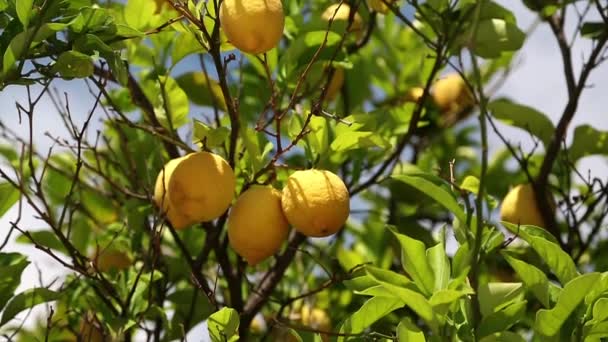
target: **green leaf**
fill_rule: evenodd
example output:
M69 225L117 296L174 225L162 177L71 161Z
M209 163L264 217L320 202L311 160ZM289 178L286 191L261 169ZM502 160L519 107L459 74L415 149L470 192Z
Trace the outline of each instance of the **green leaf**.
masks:
M183 335L183 322L188 321L191 323L191 327L196 325L209 317L216 309L209 301L207 297L194 287L180 289L170 294L167 299L171 303L175 313L174 314L171 320L171 330L169 334L169 340L180 339ZM144 302L147 303L146 296L144 296Z
M477 177L469 175L470 176L466 176L462 183L460 187L463 191L464 190L468 191L474 194L477 194L479 190L479 180Z
M397 327L397 338L399 342L427 342L423 332L408 318L404 318L406 319L402 319Z
M608 34L608 24L599 21L597 22L586 22L582 24L581 31L581 36L591 39L599 39L604 35Z
M159 120L164 127L173 129L177 129L188 123L189 103L187 95L184 91L172 77L166 76L159 76L153 80L151 74L144 82L144 92L153 104Z
M528 132L537 137L538 137L547 147L553 136L554 126L550 119L544 114L530 107L518 104L515 103L507 99L498 99L488 104L488 108L492 113L492 115L501 121L509 125L520 128Z
M54 33L53 27L48 24L46 24L37 29L33 27L21 32L14 36L11 41L3 56L3 72L6 73L14 67L15 63L21 59L28 51L31 45L39 43Z
M198 40L193 32L187 31L185 32L180 32L175 38L175 42L174 47L172 50L172 64L175 65L183 59L188 56L192 54L198 53L202 53L206 52L206 51Z
M564 285L579 275L578 271L574 263L569 254L562 250L558 244L552 241L548 240L543 236L538 236L527 233L534 230L529 229L525 226L520 226L519 232L519 236L529 244L547 265L560 281ZM502 222L510 231L516 230L516 226L505 222ZM537 232L541 228L536 228Z
M608 320L603 322L594 324L585 328L584 332L585 342L602 342L606 340L602 338L608 337Z
M413 311L434 330L438 327L438 323L431 305L424 296L417 291L407 288L393 285L378 279L375 279L380 285L384 287L383 296L386 295L398 300L407 306Z
M129 0L126 4L124 11L124 16L127 23L130 27L141 31L146 29L149 23L151 18L154 16L155 6L151 4L149 0Z
M237 311L231 308L226 307L208 317L208 328L211 341L218 342L230 341L234 336L238 336L239 319L239 315Z
M463 297L469 295L474 294L474 290L473 292L472 289L466 290L459 290L445 289L434 292L429 301L432 306L435 307L446 305L449 305Z
M511 304L483 318L478 330L478 336L483 337L506 330L521 320L525 319L525 316L527 301L519 301Z
M327 34L327 40L324 47L317 57L317 62L321 61L328 60L336 56L336 50L337 46L343 37L335 32L322 30L318 31L306 32L296 38L289 46L282 56L278 64L279 72L279 80L283 82L292 80L295 73L308 64L319 48L323 43ZM342 57L340 52L335 60L340 60Z
M24 269L28 266L29 262L25 256L17 253L0 253L0 311L1 311L13 294L21 282L21 275Z
M395 230L391 229L391 230L400 243L402 252L401 257L404 269L420 289L426 296L430 296L433 292L435 288L435 278L433 270L427 260L426 255L425 246L423 242L409 237L409 236L397 233Z
M12 319L19 313L24 310L31 308L39 304L59 299L61 294L62 293L43 288L34 288L25 291L13 297L4 310L0 324L1 327Z
M221 127L215 128L208 126L202 122L195 119L194 122L194 128L193 137L195 142L203 142L208 148L212 148L218 146L224 143L229 136L230 130L226 127Z
M500 57L502 52L519 50L523 44L526 36L515 24L502 19L492 18L480 21L476 27L477 31L474 33L474 40L472 50L477 55L484 58L496 58Z
M340 329L340 333L356 334L361 332L378 320L385 316L389 313L404 306L404 305L401 301L394 298L386 297L372 297L365 302L355 313L345 320ZM347 339L343 336L339 336L337 340L340 341L344 341Z
M484 317L500 310L505 306L515 301L520 301L523 297L523 290L522 283L494 283L481 284L478 289L478 294L481 312Z
M191 72L180 75L175 79L188 96L189 100L196 104L201 106L216 107L224 111L227 109L221 88L218 82L204 73L202 72Z
M599 298L595 303L592 310L593 314L593 320L600 322L601 321L608 320L608 298Z
M405 276L400 274L393 271L380 268L368 265L365 268L366 272L374 279L378 281L386 282L390 284L402 287L408 287L413 285L412 281Z
M105 56L106 61L107 61L111 71L116 80L123 86L127 86L128 82L128 71L124 61L123 60L120 55L120 52L117 51Z
M505 332L500 332L489 335L484 337L480 339L480 342L527 342L524 338L517 334L513 332L507 331L503 331Z
M64 52L59 56L57 61L52 68L52 72L60 74L63 78L85 78L93 74L94 70L93 61L91 57L85 54L73 50Z
M94 32L101 31L101 29L109 27L113 24L114 20L113 16L109 12L109 11L103 8L94 7L83 7L85 8L80 8L80 12L76 18L71 22L70 27L74 32L79 33L90 31L90 32Z
M465 213L456 200L453 195L442 187L441 184L445 185L445 183L442 179L426 173L420 172L411 172L406 174L393 175L391 178L405 183L417 189L431 198L455 215L457 219L464 223L466 221L466 217Z
M608 131L600 131L589 125L581 125L575 128L572 144L569 149L571 162L575 162L579 159L587 156L599 154L604 155L608 155Z
M534 266L527 263L512 256L503 250L502 254L505 259L520 277L524 284L534 295L541 303L545 308L549 308L550 304L549 289L549 282L547 277L544 272Z
M0 218L18 201L20 197L20 193L18 189L14 188L13 185L7 182L2 182L4 183L0 183Z
M350 150L365 148L376 147L386 148L390 147L390 143L374 132L366 132L352 131L350 132L346 132L337 136L331 143L331 149L336 152L342 152Z
M566 320L583 300L587 294L596 284L600 277L600 273L589 273L577 277L566 284L561 293L555 306L551 310L543 309L539 310L536 315L535 329L544 336L554 336L559 332L561 327Z
M32 15L32 10L33 0L19 0L15 2L17 15L21 23L23 24L24 30L28 28L30 19Z
M434 291L441 290L447 288L450 279L451 273L451 269L450 262L446 254L445 250L445 246L443 242L440 242L427 250L427 256L426 254L427 261L433 271L435 280Z
M46 247L66 254L65 248L58 238L52 231L46 230L42 230L38 231L33 231L28 233L34 241L33 243L30 238L23 234L17 237L16 241L19 243L28 244L34 244Z

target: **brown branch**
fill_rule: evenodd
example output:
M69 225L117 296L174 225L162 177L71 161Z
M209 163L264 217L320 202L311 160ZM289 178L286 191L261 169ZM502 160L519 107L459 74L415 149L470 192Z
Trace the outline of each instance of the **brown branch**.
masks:
M278 257L275 265L265 274L263 279L258 287L250 296L244 307L241 317L240 330L245 337L250 323L254 316L268 300L271 293L272 293L295 256L298 246L306 240L306 236L296 232L290 238L286 250Z

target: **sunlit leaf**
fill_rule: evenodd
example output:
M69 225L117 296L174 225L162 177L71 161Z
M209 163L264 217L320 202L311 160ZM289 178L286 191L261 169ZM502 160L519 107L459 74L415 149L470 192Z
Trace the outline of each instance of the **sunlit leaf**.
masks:
M15 317L19 313L24 310L31 308L39 304L59 299L61 295L61 292L57 292L44 288L33 288L20 293L11 299L11 300L6 306L2 315L2 319L0 322L0 326L4 325Z
M208 320L208 324L209 334L212 342L218 342L231 341L233 337L238 335L239 319L239 315L237 311L231 308L226 307L211 315Z
M509 125L520 128L539 138L547 147L553 136L554 126L550 119L544 114L533 108L513 102L507 99L499 99L489 103L488 108L496 118Z
M593 288L600 277L600 273L589 273L577 277L566 284L555 306L551 309L542 309L537 312L536 316L535 329L544 336L553 336L557 334L563 324L570 315L583 300L589 291Z

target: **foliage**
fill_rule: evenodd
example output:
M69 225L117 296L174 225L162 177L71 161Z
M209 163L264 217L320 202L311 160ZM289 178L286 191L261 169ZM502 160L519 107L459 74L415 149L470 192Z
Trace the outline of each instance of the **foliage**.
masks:
M83 318L107 340L180 340L198 324L205 321L211 341L279 339L291 334L294 340L499 341L599 341L608 336L608 279L606 224L608 213L608 179L591 178L577 169L577 161L591 155L607 158L608 133L586 124L575 128L572 140L564 140L590 76L607 59L608 7L605 1L523 1L554 34L563 62L569 98L556 125L544 113L510 99L495 97L495 90L509 75L527 35L511 11L491 0L385 1L391 10L385 15L372 11L365 0L343 1L364 20L361 32L350 32L354 14L345 20L325 21L320 14L336 0L284 0L285 26L280 44L264 54L252 55L236 51L220 29L218 10L222 0L111 1L81 0L0 0L0 88L24 89L28 99L0 119L0 217L17 204L20 216L2 230L0 253L0 334L15 341L72 340L83 337ZM278 254L251 267L228 246L225 212L219 219L176 231L152 201L156 176L168 160L199 149L222 155L236 172L238 195L256 183L282 188L292 170L316 168L336 172L348 187L352 208L347 226L328 239L307 238L293 230ZM558 205L556 214L548 197L535 198L547 228L498 221L497 204L513 184L531 182L537 194L550 192ZM26 255L3 251L10 238L41 250L67 272L62 281L16 292L24 270L30 263ZM433 82L449 73L461 73L475 104L450 114L432 103ZM32 130L41 115L51 115L40 100L50 99L58 113L55 119L66 127L65 136L50 136L55 145L49 150L40 149ZM591 41L580 71L576 70L564 18L568 12L580 22L572 39ZM127 268L102 271L96 265L96 252L111 247L134 260ZM304 305L325 309L332 321L331 330L305 324L300 314ZM499 122L520 129L535 140L531 151L504 138ZM344 70L345 81L336 100L326 94L336 68ZM21 207L30 208L44 225L42 231L21 225ZM74 113L69 101L88 93L94 103L87 113ZM24 312L49 302L44 317L19 324ZM83 93L59 95L53 90L63 80L83 88ZM499 136L505 148L489 153L488 135ZM415 102L406 95L415 86L425 90ZM253 328L259 318L268 329ZM19 116L19 130L11 128Z

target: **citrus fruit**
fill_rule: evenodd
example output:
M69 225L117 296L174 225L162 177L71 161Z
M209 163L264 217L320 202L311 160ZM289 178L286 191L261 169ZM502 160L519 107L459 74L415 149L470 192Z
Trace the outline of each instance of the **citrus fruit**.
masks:
M348 21L349 19L351 8L348 4L343 3L341 4L334 4L329 6L322 14L322 19L323 19L328 21L333 18L334 22L339 21ZM354 32L361 33L363 29L363 21L359 13L355 13L352 23L350 25L349 31Z
M228 222L228 235L230 246L252 266L276 253L287 238L289 225L281 209L281 192L269 186L254 185L239 196L229 215Z
M310 237L324 237L335 233L343 226L347 219L350 211L348 190L342 180L334 173L324 170L311 169L302 171L296 171L289 177L283 191L281 204L288 221L299 232Z
M534 190L532 184L521 184L516 186L507 193L502 202L500 213L501 220L514 224L527 225L532 225L545 228L545 223L537 204Z
M282 36L284 27L284 17L283 8L281 0L224 0L220 7L220 20L221 26L231 44L240 50L247 53L257 54L266 52L277 46Z

